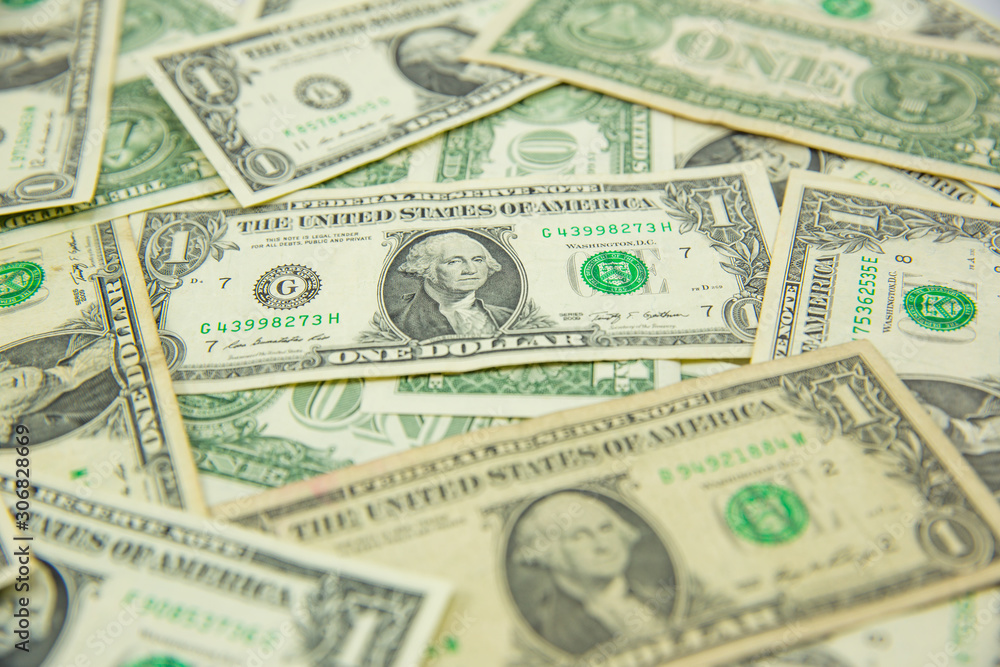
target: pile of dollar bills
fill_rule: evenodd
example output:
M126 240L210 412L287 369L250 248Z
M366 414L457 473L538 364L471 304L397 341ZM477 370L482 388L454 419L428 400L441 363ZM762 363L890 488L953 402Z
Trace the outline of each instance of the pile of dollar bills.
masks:
M0 499L0 609L0 665L7 667L297 667L654 667L659 665L996 666L1000 656L1000 12L938 0L0 0Z

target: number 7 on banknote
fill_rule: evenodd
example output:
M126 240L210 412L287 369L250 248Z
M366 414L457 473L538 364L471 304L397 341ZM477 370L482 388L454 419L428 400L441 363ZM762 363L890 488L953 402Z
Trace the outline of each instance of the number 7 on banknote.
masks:
M565 177L558 181L504 180L342 191L312 190L259 209L148 212L132 217L140 232L139 250L162 338L173 346L175 388L182 393L228 391L311 380L449 372L532 362L747 356L753 340L769 261L767 246L778 213L763 170L750 163L649 175Z

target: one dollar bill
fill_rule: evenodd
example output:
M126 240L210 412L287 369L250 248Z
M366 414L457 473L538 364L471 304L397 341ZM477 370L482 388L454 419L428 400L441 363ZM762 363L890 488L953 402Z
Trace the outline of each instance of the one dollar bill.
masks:
M141 77L133 81L119 82L114 89L99 177L94 197L87 203L26 212L0 217L0 243L7 245L102 222L141 211L223 191L227 188L181 123L162 99L148 78Z
M713 0L680 0L660 5L634 0L610 4L596 0L518 0L466 51L466 58L551 76L700 121L723 124L736 129L773 136L847 155L915 170L1000 185L1000 166L995 155L1000 137L992 113L1000 98L995 72L1000 68L1000 55L993 46L913 38L888 39L877 33L816 23L754 5Z
M349 6L306 17L276 19L260 24L212 35L153 57L152 79L242 205L249 206L313 185L514 103L555 83L551 80L457 61L459 52L497 11L493 0L410 0Z
M997 353L996 333L1000 328L1000 312L995 297L1000 284L1000 210L959 204L950 201L909 196L898 201L887 189L862 186L819 175L793 174L775 246L776 250L753 358L757 361L789 356L855 339L871 340L881 351L994 493L1000 492L1000 441L996 417L1000 403L1000 358Z
M7 2L0 4L0 195L0 215L85 202L92 198L99 171L107 120L123 0L45 0L41 2Z
M32 474L43 471L56 481L190 511L206 512L170 378L167 362L150 308L130 231L124 221L118 224L104 223L0 249L0 471L13 477L27 463ZM27 458L18 453L24 446L30 451Z
M36 478L31 484L31 515L27 528L33 561L23 594L7 588L0 611L6 632L0 645L0 661L5 665L92 664L110 665L175 664L169 644L179 644L183 651L209 649L203 665L379 665L385 667L408 667L418 663L438 625L450 596L449 586L440 580L297 548L221 522L144 504L99 499ZM131 626L152 629L152 637L132 649L153 644L165 652L144 662L112 662L110 657L120 650L115 639ZM16 480L5 471L0 474L0 488L5 505L16 506ZM22 661L26 653L15 645L18 616L30 618L26 645L29 661ZM80 655L94 658L94 662L80 662Z
M312 190L260 209L146 212L133 218L150 295L163 338L174 341L180 351L172 373L179 393L235 390L309 380L461 371L503 365L550 361L624 360L638 358L740 357L750 350L769 261L767 246L777 213L766 179L747 165L726 166L642 176L566 177L556 182L530 180L486 181L402 189ZM213 302L211 312L198 305Z
M347 469L218 509L219 515L313 547L447 578L457 586L451 628L462 618L490 619L489 624L465 624L457 652L439 651L437 665L581 665L610 659L613 664L711 664L813 638L936 599L944 599L996 579L1000 564L996 545L1000 508L870 343L857 343L769 364L758 365L607 403L456 438L369 465Z

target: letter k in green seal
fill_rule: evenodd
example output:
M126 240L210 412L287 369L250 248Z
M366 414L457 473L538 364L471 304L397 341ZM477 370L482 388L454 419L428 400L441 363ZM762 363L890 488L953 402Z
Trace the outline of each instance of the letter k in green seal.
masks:
M945 332L957 330L967 325L975 317L976 306L970 297L959 291L948 287L931 285L919 287L909 291L904 297L904 310L911 319L920 326L929 330Z

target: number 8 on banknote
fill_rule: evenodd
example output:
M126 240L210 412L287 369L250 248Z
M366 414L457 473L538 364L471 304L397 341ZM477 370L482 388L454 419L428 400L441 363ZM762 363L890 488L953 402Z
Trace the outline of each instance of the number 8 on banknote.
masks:
M1000 216L995 209L960 205L946 199L910 197L901 202L886 188L861 186L827 176L798 173L790 179L775 249L774 267L769 278L753 361L784 357L856 339L873 341L992 491L1000 495L1000 357L996 349L1000 315L996 300L1000 285Z
M346 191L313 190L260 209L148 212L134 216L146 279L163 339L172 345L175 386L182 394L238 390L283 383L338 378L458 371L529 362L748 356L770 260L766 244L778 214L768 182L756 165L742 164L663 174L570 178L553 183L527 179L430 185L401 193L398 185Z

